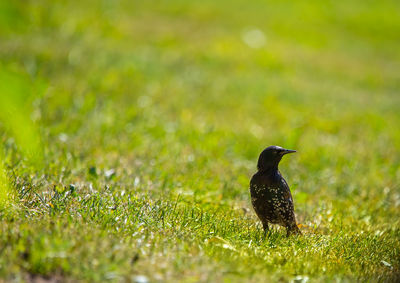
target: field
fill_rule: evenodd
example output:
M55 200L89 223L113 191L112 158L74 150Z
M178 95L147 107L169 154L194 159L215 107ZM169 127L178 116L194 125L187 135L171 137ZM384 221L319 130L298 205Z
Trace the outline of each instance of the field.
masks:
M400 281L400 5L398 1L165 1L17 1L0 1L0 185L0 281L55 282L73 281L192 282L259 282ZM278 145L299 151L281 160L280 169L291 187L297 217L304 236L286 237L285 229L275 226L266 238L251 206L248 187L260 152L269 145Z

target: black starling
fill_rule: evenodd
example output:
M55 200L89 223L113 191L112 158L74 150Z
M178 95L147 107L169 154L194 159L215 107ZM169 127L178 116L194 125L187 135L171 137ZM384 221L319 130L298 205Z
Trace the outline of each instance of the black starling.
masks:
M257 215L262 222L265 233L269 230L268 223L278 224L287 228L287 235L294 234L301 234L296 222L295 218L293 201L289 187L285 180L282 176L278 169L278 165L284 154L296 152L295 150L290 150L277 146L269 146L260 154L257 165L258 171L252 178L250 182L250 191L252 204Z

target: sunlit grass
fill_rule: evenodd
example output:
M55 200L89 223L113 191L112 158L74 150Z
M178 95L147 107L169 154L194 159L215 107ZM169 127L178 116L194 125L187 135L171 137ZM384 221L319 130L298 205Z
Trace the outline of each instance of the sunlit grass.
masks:
M19 158L25 159L27 165L34 166L34 171L40 171L42 166L43 156L43 151L41 145L41 140L37 126L32 121L32 103L37 96L37 90L34 90L34 84L30 81L28 77L17 73L17 72L0 65L0 122L7 133L15 142L19 149L21 154ZM7 209L14 198L14 192L7 176L7 171L3 162L11 161L0 152L0 205L1 209Z
M135 281L135 276L144 275L151 281L217 282L312 281L399 280L400 256L400 166L399 97L400 65L397 32L400 25L397 2L385 1L378 3L355 1L348 3L311 1L306 3L279 2L205 1L198 3L187 1L94 1L64 2L30 1L23 3L4 1L0 5L0 91L0 137L3 146L0 173L1 195L13 192L13 205L0 210L0 279L22 281L48 279L96 281ZM282 160L281 170L292 189L296 211L304 236L286 238L284 230L276 226L265 239L249 201L248 184L261 149L273 144L295 149L298 153Z

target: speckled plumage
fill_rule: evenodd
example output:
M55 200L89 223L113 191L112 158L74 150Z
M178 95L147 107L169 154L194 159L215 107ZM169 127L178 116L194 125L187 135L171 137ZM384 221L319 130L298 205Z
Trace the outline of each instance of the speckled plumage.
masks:
M297 226L294 211L293 199L288 185L278 169L278 165L283 155L294 152L293 150L289 150L276 146L270 146L261 153L258 162L258 172L254 174L250 182L250 191L252 204L255 211L262 223L265 232L269 230L268 223L277 224L286 227L288 235L292 234L302 234Z

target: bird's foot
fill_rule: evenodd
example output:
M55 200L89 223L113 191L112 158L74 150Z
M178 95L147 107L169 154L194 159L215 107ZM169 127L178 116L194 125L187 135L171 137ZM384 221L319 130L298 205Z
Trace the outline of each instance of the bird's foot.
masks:
M298 226L296 224L288 227L287 228L287 237L289 237L291 235L302 235L302 234Z

